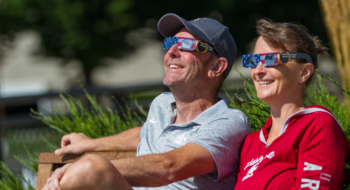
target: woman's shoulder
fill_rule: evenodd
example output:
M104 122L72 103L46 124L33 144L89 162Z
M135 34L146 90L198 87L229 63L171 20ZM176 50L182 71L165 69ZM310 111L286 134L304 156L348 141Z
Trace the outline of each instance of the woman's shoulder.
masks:
M323 106L317 105L313 105L308 107L305 109L305 115L310 119L316 119L317 117L317 120L314 120L318 123L325 123L323 122L330 123L337 123L337 121L333 114L332 114L330 110L329 110Z
M340 129L342 128L337 120L331 112L326 108L322 106L318 105L313 105L308 107L304 110L309 110L308 114L306 114L306 117L304 116L305 119L313 123L314 124L313 126L317 128L323 128L323 130L331 129L332 130L336 129Z
M306 108L307 109L321 109L330 113L332 112L325 107L320 105L311 105Z

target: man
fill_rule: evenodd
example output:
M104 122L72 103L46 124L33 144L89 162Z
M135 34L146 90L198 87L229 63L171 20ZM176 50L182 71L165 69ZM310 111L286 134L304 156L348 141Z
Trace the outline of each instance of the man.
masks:
M164 93L160 95L152 102L147 120L142 128L134 128L117 135L98 139L91 139L82 134L72 134L62 137L62 148L54 152L59 155L67 153L81 153L87 151L93 151L111 149L138 151L136 157L111 161L96 155L89 155L74 164L65 166L54 173L44 188L60 189L59 185L64 189L133 189L154 189L149 187L160 187L155 189L234 189L239 150L243 138L251 131L246 115L238 110L228 108L224 100L218 97L218 93L224 80L230 72L236 53L235 43L226 26L210 18L201 18L188 21L174 14L166 14L159 20L158 27L159 32L165 37L164 49L169 49L164 58L164 66L165 74L163 83L169 87L172 93Z

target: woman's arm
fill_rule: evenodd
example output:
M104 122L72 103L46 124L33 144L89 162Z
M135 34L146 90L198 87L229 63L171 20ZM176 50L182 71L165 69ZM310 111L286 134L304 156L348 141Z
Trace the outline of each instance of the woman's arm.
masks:
M334 118L326 114L321 114L312 125L307 126L307 129L299 146L299 150L298 159L296 180L295 189L330 189L332 190L340 188L343 181L344 175L343 169L345 164L345 159L348 153L349 145L343 131Z

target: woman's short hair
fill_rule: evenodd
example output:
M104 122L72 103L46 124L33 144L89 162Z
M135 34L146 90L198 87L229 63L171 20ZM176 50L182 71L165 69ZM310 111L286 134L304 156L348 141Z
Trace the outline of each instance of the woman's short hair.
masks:
M317 36L311 36L305 27L301 25L290 23L279 23L273 22L267 19L260 19L257 23L257 32L267 43L270 46L277 49L280 49L287 52L296 52L307 53L311 58L315 69L319 68L318 67L318 63L317 56L319 54L323 55L327 55L327 47L323 46ZM313 74L313 73L307 82L306 80L305 86L308 86L310 84ZM302 59L294 59L300 63L306 63L306 60Z

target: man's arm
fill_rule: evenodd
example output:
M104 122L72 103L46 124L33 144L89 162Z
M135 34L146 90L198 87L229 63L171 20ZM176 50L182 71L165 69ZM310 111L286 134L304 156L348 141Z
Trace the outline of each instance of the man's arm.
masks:
M66 153L74 154L78 154L90 151L97 151L113 149L117 150L132 151L136 151L137 147L140 142L140 133L141 127L137 127L130 129L119 134L107 137L104 137L96 139L92 139L81 133L74 133L67 135L63 136L61 142L61 148L56 150L55 153L57 155L68 154Z
M217 170L214 159L209 151L200 145L193 143L189 143L181 147L166 153L147 155L134 158L130 158L115 160L112 161L112 163L129 183L132 186L154 187L167 185L174 182L186 179L190 177L213 172Z

